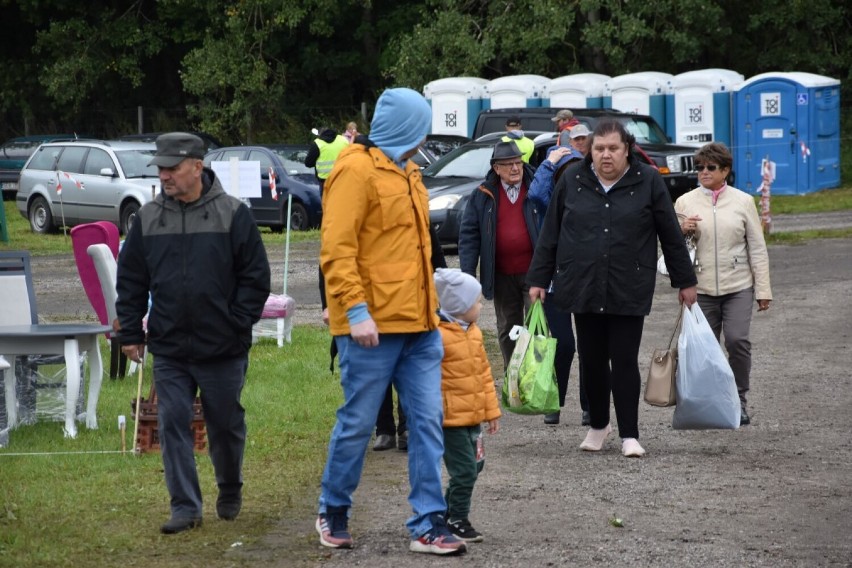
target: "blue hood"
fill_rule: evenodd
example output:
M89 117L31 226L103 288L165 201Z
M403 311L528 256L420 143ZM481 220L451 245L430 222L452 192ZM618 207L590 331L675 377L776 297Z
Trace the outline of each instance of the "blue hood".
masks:
M378 99L368 138L396 163L400 164L402 155L418 146L429 132L431 124L431 109L424 97L415 91L407 88L386 89Z

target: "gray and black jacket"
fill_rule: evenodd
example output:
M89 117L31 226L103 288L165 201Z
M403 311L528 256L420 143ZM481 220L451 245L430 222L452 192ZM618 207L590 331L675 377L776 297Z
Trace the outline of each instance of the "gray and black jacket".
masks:
M251 327L259 319L270 291L270 268L259 232L249 209L239 199L226 194L212 170L204 168L202 175L203 193L197 201L186 204L160 193L154 200L141 208L122 247L118 261L116 309L120 326L119 339L122 345L145 344L142 320L148 309L149 290L152 303L148 323L148 350L153 354L193 362L232 358L245 355L251 346Z

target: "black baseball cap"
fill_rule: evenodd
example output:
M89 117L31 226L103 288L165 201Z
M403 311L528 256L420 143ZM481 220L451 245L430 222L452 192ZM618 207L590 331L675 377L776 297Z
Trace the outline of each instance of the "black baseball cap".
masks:
M204 144L200 137L195 135L183 132L173 132L160 135L155 141L156 147L155 157L148 165L171 168L176 166L185 159L190 158L203 159L205 153Z

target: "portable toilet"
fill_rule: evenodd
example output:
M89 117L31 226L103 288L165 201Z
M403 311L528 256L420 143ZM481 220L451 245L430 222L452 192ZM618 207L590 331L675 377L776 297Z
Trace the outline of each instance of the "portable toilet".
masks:
M667 105L667 125L670 132L666 133L678 144L689 145L698 147L712 141L722 142L730 147L732 142L732 119L731 114L733 89L744 81L744 76L734 71L725 69L703 69L684 73L674 76L671 82L671 91Z
M616 76L605 83L603 101L604 108L610 108L629 113L649 115L668 133L666 121L666 97L669 91L669 83L674 76L667 73L648 71Z
M840 81L829 77L801 72L770 72L751 77L742 83L734 92L734 165L737 186L746 191L755 191L762 182L762 160L767 157L775 164L775 179L770 187L773 194L802 194L822 189L838 187L840 183Z
M547 89L550 79L537 75L515 75L497 78L489 82L485 87L485 97L483 103L483 109L488 109L541 107L543 100L547 95Z
M551 80L547 91L548 97L542 105L554 108L565 108L569 109L586 108L603 108L604 83L611 78L606 75L591 73L583 73L563 76Z
M474 77L451 77L436 80L426 84L423 91L425 97L432 107L432 120L431 133L457 135L472 137L474 126L481 110L484 93L484 88L488 80Z

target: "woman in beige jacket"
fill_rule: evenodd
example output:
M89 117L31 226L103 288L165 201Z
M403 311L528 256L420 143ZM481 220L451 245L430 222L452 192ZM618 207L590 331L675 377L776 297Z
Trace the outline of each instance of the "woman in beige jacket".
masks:
M751 366L751 344L749 337L753 301L757 300L758 312L767 310L772 299L767 249L753 197L727 184L726 180L731 171L732 155L723 143L710 143L699 149L694 157L700 186L680 197L674 204L684 235L694 234L696 246L695 270L698 280L698 302L717 338L724 332L726 348L737 386L742 408L741 425L750 424L750 418L746 411L746 404Z

